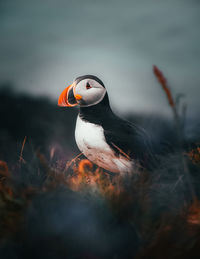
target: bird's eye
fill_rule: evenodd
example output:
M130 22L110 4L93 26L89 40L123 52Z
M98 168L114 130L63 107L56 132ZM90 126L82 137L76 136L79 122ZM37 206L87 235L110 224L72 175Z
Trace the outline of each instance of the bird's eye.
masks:
M90 84L88 82L86 85L86 89L88 89L92 88Z

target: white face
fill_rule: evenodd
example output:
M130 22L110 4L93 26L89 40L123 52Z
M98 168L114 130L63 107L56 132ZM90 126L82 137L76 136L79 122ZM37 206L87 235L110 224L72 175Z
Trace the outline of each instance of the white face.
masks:
M76 80L75 83L75 85L73 90L74 92L74 96L79 96L82 98L79 100L77 100L78 104L83 107L86 107L98 104L100 102L101 102L104 97L106 93L106 89L99 83L95 80L91 79L85 79L83 80L82 80L76 84Z

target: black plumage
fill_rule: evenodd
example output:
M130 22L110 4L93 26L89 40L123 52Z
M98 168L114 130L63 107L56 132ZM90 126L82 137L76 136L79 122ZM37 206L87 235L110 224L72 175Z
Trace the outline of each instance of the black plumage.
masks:
M109 100L107 92L102 101L96 105L87 107L80 107L80 111L79 115L83 120L102 126L107 144L110 146L117 156L121 155L128 156L135 161L139 162L142 167L148 168L152 167L153 157L151 150L150 141L148 136L145 130L125 120L120 118L114 114L110 107Z

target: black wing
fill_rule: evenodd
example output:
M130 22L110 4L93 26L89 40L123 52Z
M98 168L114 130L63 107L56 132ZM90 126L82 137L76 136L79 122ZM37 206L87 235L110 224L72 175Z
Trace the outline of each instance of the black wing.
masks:
M145 131L141 128L127 121L121 119L113 114L113 117L108 119L106 125L103 125L104 129L104 134L107 142L117 155L122 155L127 156L127 155L131 158L140 162L140 164L146 167L150 157L151 156L151 152L150 143L148 136Z

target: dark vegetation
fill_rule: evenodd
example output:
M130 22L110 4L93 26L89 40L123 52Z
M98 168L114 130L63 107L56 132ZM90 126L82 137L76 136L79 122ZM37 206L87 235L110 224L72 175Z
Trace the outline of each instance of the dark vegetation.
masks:
M109 174L96 167L82 156L72 159L79 153L74 142L74 130L77 111L73 109L61 109L45 98L37 99L29 96L15 94L6 84L0 92L0 258L51 258L164 258L196 258L200 257L200 148L200 140L198 122L183 123L184 112L174 99L162 73L155 67L154 72L165 92L174 116L173 120L162 119L157 116L151 118L140 115L130 115L129 119L145 127L151 136L155 152L159 162L158 166L151 172L144 171L122 176Z

